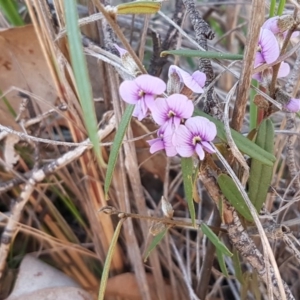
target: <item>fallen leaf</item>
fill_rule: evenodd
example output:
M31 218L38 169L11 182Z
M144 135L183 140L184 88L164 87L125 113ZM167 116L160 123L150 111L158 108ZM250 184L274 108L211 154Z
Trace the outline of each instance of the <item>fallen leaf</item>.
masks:
M51 107L55 102L57 97L54 85L49 70L34 29L32 25L12 28L0 32L0 89L3 94L13 87L28 91L42 100L32 99L33 103L38 105L42 113L48 111ZM2 125L18 128L16 122L4 103L3 99L0 100L0 119ZM14 110L18 114L21 99L18 95L18 91L14 90L5 96Z

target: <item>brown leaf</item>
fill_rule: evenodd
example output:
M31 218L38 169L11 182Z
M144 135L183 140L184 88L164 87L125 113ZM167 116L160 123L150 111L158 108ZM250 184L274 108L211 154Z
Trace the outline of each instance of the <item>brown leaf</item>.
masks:
M136 279L134 273L124 273L113 277L108 280L107 285L105 296L105 299L113 299L119 297L122 299L139 300L143 299L139 291ZM151 293L151 299L158 299L156 292L155 283L153 275L148 273L147 275L147 279ZM166 294L165 300L169 300L173 299L173 297L170 284L165 283L165 296Z
M30 92L42 99L42 101L33 100L33 102L39 106L42 112L49 110L50 106L46 103L54 104L57 97L53 81L49 72L48 67L40 46L39 42L32 25L13 28L0 32L0 89L3 94L13 86ZM16 124L13 117L9 111L1 98L0 105L0 121L2 125L9 126L16 128ZM14 91L5 96L17 114L22 99L18 96L18 91Z

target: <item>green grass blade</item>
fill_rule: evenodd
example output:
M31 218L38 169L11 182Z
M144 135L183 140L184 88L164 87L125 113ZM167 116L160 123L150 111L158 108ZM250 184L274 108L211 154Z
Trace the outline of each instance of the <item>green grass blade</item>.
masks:
M235 276L243 286L244 283L243 272L242 273L241 263L239 257L239 252L234 248L233 252L233 256L232 259L235 272Z
M269 16L270 18L274 16L275 14L275 12L276 0L271 0L270 7Z
M21 17L18 12L17 7L17 3L16 5L15 1L9 0L0 0L0 8L1 10L4 14L10 24L14 26L20 26L24 25L24 23Z
M161 2L155 1L143 1L137 0L139 1L130 2L117 5L117 14L152 14L156 13L160 10L161 6Z
M281 16L284 10L286 2L286 0L280 0L279 3L277 13L278 16Z
M272 180L273 172L273 167L264 165L259 161L255 159L252 159L249 180L249 192L248 194L251 201L255 207L258 213L266 200L267 194ZM267 119L262 122L259 126L255 143L262 148L271 153L273 153L274 149L274 136L275 136L273 124L271 120Z
M181 165L183 180L185 195L186 200L187 200L189 211L193 225L193 226L197 226L195 221L196 217L194 204L193 199L193 177L194 169L193 160L190 156L189 158L181 158Z
M164 237L168 231L168 228L165 228L164 230L159 233L155 236L154 237L146 252L144 259L144 262L146 262L151 252L154 250Z
M227 279L229 275L227 270L225 261L224 256L220 250L218 249L216 249L216 253L218 261L221 271L224 275Z
M216 52L210 51L190 50L186 50L180 49L182 50L174 50L162 51L160 55L162 57L168 55L174 55L188 57L197 57L213 59L217 59L236 60L241 60L243 59L243 55L239 54L235 54Z
M105 262L103 269L99 291L98 298L98 300L103 300L105 295L105 291L109 274L110 267L114 251L115 247L116 247L118 238L120 233L121 228L123 223L126 219L121 219L118 224L116 228L110 244Z
M234 140L239 150L247 155L260 161L266 165L272 166L276 159L274 155L270 153L263 149L235 130L231 129L231 133ZM202 116L207 118L215 124L217 128L217 135L221 140L225 142L227 141L223 123L195 108L194 115L197 116Z
M254 104L254 100L256 95L256 91L253 89L251 89L250 94L250 128L249 132L250 131L256 128L257 124L257 119L258 109L256 105ZM256 80L252 80L252 82L251 84L256 87L258 87L258 83Z
M220 188L222 192L227 199L230 203L245 219L249 221L253 221L253 218L248 207L243 198L240 192L234 182L233 179L226 174L222 174L218 176L217 181Z
M218 250L223 254L230 257L233 255L225 245L221 242L219 238L212 230L209 226L204 223L201 224L201 229L202 231L212 243L216 248Z
M78 26L78 22L77 3L75 0L65 0L64 4L66 23L66 27L68 39L70 53L73 70L80 103L82 108L84 121L87 129L88 135L90 140L93 145L93 149L98 161L99 165L102 164L101 152L99 145L99 139L97 133L97 121L94 106L94 102L85 58L82 45L81 38L81 34Z
M119 151L121 147L125 133L130 122L133 111L135 106L133 105L128 105L125 111L118 128L112 147L109 158L106 175L104 187L105 197L108 198L108 193L111 182L112 181L113 173L117 160Z

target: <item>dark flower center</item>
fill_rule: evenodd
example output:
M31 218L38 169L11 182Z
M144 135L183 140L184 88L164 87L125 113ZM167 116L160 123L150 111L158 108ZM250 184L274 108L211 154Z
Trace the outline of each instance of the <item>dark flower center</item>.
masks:
M176 115L176 113L170 110L167 115L169 118L175 117Z

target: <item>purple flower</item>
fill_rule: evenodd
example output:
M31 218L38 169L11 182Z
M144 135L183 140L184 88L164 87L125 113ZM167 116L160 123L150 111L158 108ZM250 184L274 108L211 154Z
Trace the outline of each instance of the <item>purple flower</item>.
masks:
M177 129L180 124L182 119L186 119L192 116L194 110L194 106L192 101L188 99L185 95L179 94L174 94L166 98L158 98L155 102L155 107L152 111L152 116L156 123L162 126L163 129L170 127L172 130Z
M158 138L147 141L150 146L150 153L152 154L156 152L161 150L165 150L167 156L170 157L177 155L177 153L176 149L172 143L173 132L170 128L166 128L164 132L162 128L158 129L157 134Z
M120 95L124 101L130 104L134 104L135 106L134 110L133 115L134 116L141 120L147 116L148 110L152 108L155 104L154 100L156 95L160 95L164 92L166 88L166 84L160 79L156 77L149 75L145 74L139 76L131 81L127 80L121 83L119 90Z
M288 103L287 103L285 107L288 111L293 112L297 113L296 112L300 111L300 99L293 98L292 97Z
M286 15L284 16L277 16L270 18L264 22L264 24L262 26L263 29L267 29L271 31L274 35L279 36L281 35L281 37L285 38L288 29L292 26L294 21L292 16L290 15ZM291 37L295 37L299 35L299 32L294 32Z
M255 67L257 67L265 63L270 64L274 62L279 56L280 52L279 45L275 36L270 30L266 29L261 29L258 44L258 52L256 53L255 62Z
M206 80L206 75L200 71L196 71L191 75L185 71L175 65L171 65L169 68L169 80L171 79L171 75L172 73L176 73L179 77L181 82L183 82L185 86L186 86L195 93L203 93L203 88L205 84Z
M253 74L252 77L252 78L258 80L256 81L262 82L264 77L268 78L269 77L271 81L272 72L272 68L268 68L262 72ZM280 78L286 77L289 73L290 71L290 67L288 63L282 62L280 65L277 77Z
M216 137L217 131L215 124L210 121L206 118L198 116L188 119L185 123L185 125L180 125L178 129L174 133L172 141L178 153L183 157L190 157L196 152L200 160L204 159L205 155L204 151L210 153L214 153L215 151L209 143Z

